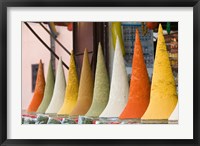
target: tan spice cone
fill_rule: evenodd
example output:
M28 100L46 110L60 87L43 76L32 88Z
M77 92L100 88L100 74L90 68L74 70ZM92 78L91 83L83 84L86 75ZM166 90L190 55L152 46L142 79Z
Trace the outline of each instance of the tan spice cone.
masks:
M83 63L81 73L79 88L78 95L77 103L75 107L70 114L71 116L74 115L85 115L89 109L91 105L93 96L93 91L94 83L92 75L92 72L89 60L87 49L86 48L84 52Z

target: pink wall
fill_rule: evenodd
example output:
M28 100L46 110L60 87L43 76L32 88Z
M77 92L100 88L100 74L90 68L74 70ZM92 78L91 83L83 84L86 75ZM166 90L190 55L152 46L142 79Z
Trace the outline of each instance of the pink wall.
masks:
M45 79L47 73L48 65L50 58L50 53L43 45L22 22L22 108L23 110L27 109L28 106L31 99L33 95L32 90L32 79L31 64L38 64L41 58L44 65L44 69ZM60 26L56 27L59 34L58 39L65 47L71 51L72 47L72 32L68 31L66 27L65 27ZM46 43L49 47L50 45L50 37L49 35L39 24L35 23L29 23L30 25L37 33ZM67 64L69 64L69 61L70 57L56 42L56 51L55 51L58 56L62 56L63 61ZM65 72L66 78L67 80L67 69L63 66ZM58 62L56 59L56 67ZM49 29L47 25L44 26L48 28Z
M73 45L72 41L73 43L72 36L72 31L68 31L67 27L63 26L56 26L56 29L59 34L57 38L64 46L67 50L68 49L71 53ZM61 56L63 61L69 66L70 58L70 57L61 46L57 43L55 45L56 51L55 49L56 54L60 57ZM65 72L66 81L67 81L67 77L68 71L63 65L63 68ZM56 60L56 67L58 63L58 60Z

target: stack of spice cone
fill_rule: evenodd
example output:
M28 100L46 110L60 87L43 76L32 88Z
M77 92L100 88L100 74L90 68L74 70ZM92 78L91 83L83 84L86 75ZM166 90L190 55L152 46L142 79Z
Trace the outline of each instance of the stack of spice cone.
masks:
M37 113L45 113L46 110L52 98L54 87L55 80L54 73L52 68L51 59L49 62L48 72L47 75L45 88L44 92L44 96L42 101L40 105L37 110Z
M28 107L27 112L36 112L43 98L45 86L45 81L43 67L43 65L41 59L39 65L38 69L36 82L34 94L30 103Z
M109 94L109 80L103 55L101 44L99 42L98 51L97 62L95 78L94 91L93 97L93 101L91 106L89 110L86 114L86 116L99 117L100 114L102 113L106 106L108 102Z
M142 120L155 120L168 119L171 114L173 111L177 103L178 98L177 95L175 83L171 68L168 54L163 34L163 30L161 24L159 26L158 35L158 39L155 58L153 74L152 81L150 97L150 102L148 107L146 111L142 117Z
M75 106L77 102L78 92L78 79L77 75L75 62L73 53L71 53L70 63L68 76L68 80L66 89L64 102L61 108L58 113L59 114L63 115L67 115L71 113Z
M132 71L130 87L129 94L128 102L125 108L121 114L119 118L123 119L134 118L141 118L148 106L150 97L150 84L147 71L143 54L142 47L139 36L139 32L136 28L135 44L134 45L134 53L132 65Z
M50 114L57 114L57 113L61 107L63 103L65 94L66 84L64 73L64 71L62 65L62 59L60 58L58 63L58 67L57 71L55 84L52 99L45 113Z
M86 48L84 52L83 63L81 72L80 83L79 87L77 103L75 107L70 114L70 116L79 115L85 115L89 109L91 105L93 96L93 89L94 85L93 81L92 72L90 65L89 60L87 49Z
M119 22L112 22L112 41L113 39L114 48L116 48L116 41L118 37L119 41L119 42L121 50L123 55L125 55L125 50L122 36L121 23Z
M115 52L114 57L113 68L111 84L110 91L109 99L108 103L106 107L100 116L101 117L119 117L119 116L125 107L127 103L129 90L128 79L123 57L119 41L119 38L117 37Z

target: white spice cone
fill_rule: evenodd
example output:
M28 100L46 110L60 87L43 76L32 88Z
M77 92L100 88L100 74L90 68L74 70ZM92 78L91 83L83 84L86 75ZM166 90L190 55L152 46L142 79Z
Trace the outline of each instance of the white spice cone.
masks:
M113 64L113 68L111 84L109 99L108 103L106 107L100 116L101 117L119 117L119 116L125 107L127 103L129 90L128 80L127 73L125 67L124 60L120 46L119 42L119 38L117 38L115 51Z
M179 115L179 105L177 101L177 104L174 110L170 116L168 120L173 122L174 121L178 121Z
M62 59L60 58L58 63L58 67L57 71L55 84L52 99L45 113L50 114L56 114L59 110L61 107L64 101L65 92L66 86L66 82L64 74L64 71L62 65Z
M112 30L111 32L112 26L112 22L110 22L109 25L109 31L110 29L109 34L109 50L108 48L109 52L109 74L110 80L112 77L113 63L115 49L114 48L113 41L112 36L113 38L112 34ZM109 81L111 82L111 80Z

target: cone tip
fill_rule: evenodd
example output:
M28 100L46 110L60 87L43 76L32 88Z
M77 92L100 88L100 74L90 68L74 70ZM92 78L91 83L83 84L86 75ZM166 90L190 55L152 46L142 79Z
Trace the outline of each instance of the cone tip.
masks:
M71 57L73 57L74 56L73 49L71 52Z
M101 46L101 42L99 42L98 45L99 49Z
M159 24L158 33L162 33L163 31L163 29L161 23Z
M141 40L139 38L139 31L136 27L135 38L135 40L137 41Z
M84 52L86 52L84 53L88 52L87 48L85 48Z
M42 64L42 60L41 58L39 63Z
M136 34L140 33L139 32L138 28L136 28Z
M88 56L88 51L86 47L84 51L84 56Z

